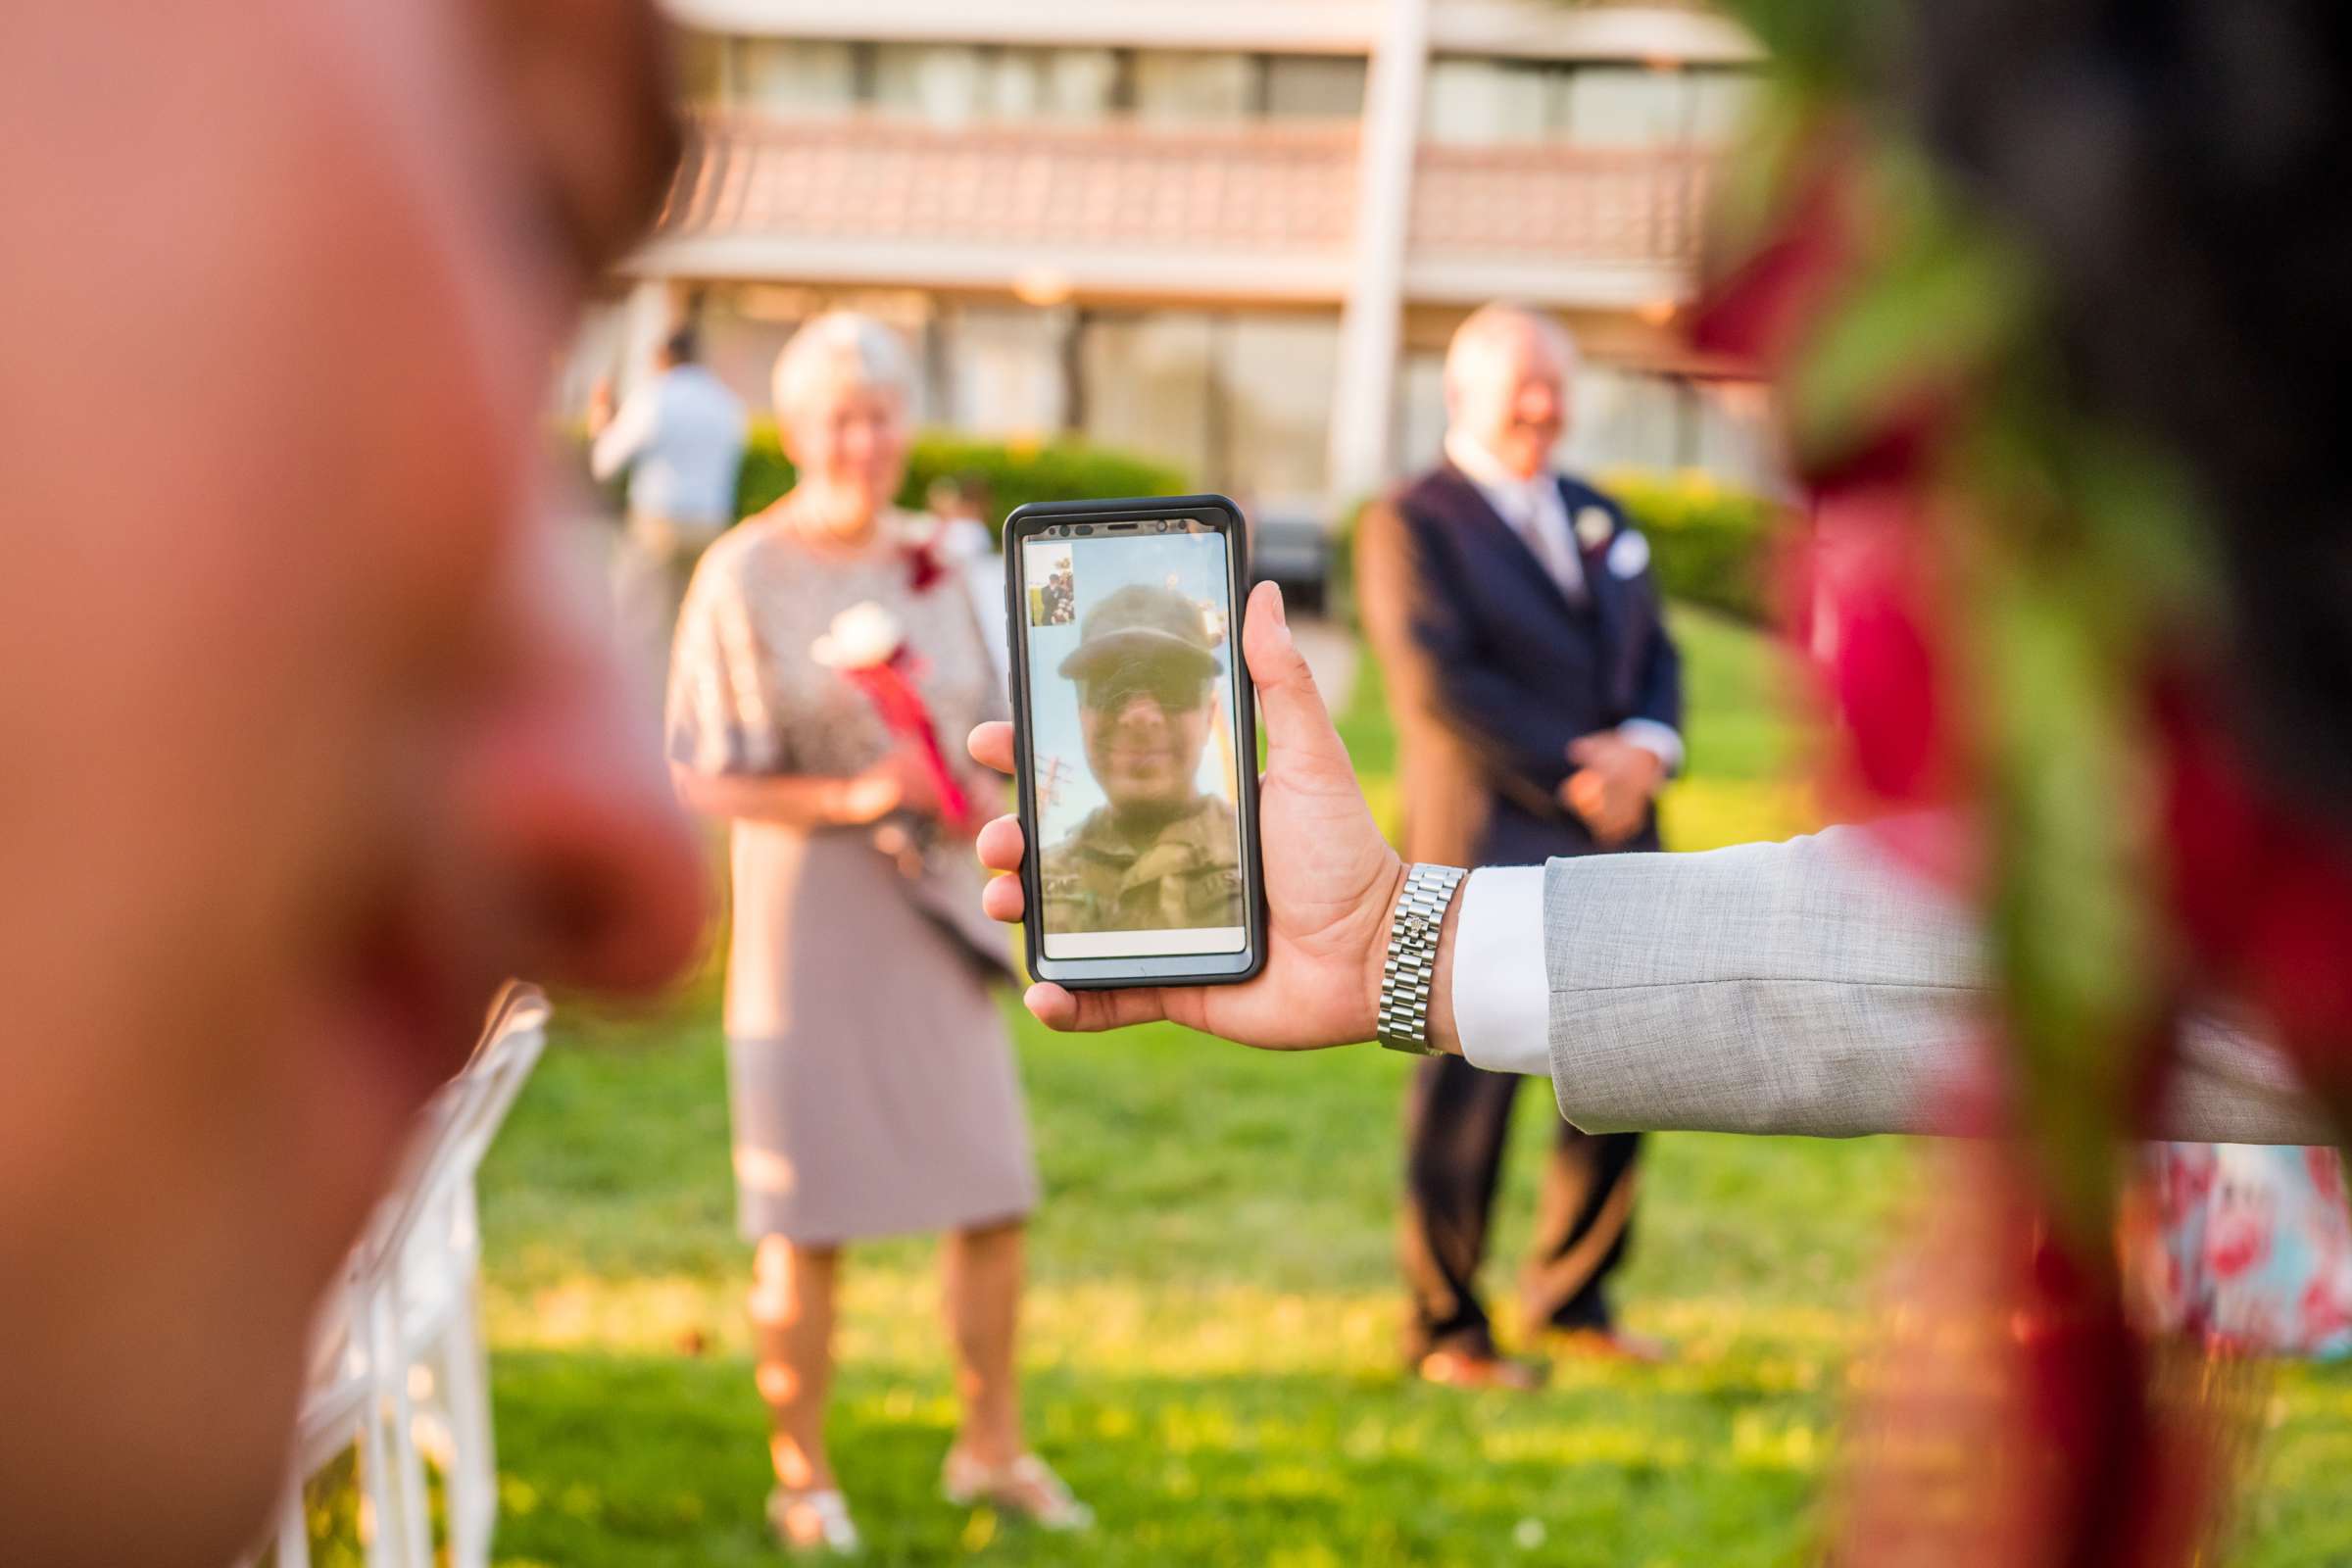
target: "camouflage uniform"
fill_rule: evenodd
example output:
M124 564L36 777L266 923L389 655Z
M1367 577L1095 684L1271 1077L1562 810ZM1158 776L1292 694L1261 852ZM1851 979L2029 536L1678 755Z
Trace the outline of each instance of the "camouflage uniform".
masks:
M1096 810L1066 839L1046 851L1041 861L1041 889L1049 930L1064 933L1235 927L1245 925L1243 876L1238 862L1239 833L1235 808L1211 795L1138 848L1115 832L1108 807Z

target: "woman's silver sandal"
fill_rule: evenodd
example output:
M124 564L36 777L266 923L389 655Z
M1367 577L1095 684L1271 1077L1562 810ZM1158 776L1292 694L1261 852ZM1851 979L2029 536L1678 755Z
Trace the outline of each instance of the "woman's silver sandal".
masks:
M822 1552L842 1556L855 1555L861 1549L861 1539L851 1517L843 1494L836 1489L794 1490L779 1488L770 1494L767 1504L767 1519L781 1545L794 1554Z

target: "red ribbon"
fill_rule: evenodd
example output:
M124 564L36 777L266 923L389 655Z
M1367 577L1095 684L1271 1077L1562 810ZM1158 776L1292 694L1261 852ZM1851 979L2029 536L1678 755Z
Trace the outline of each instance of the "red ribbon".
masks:
M947 761L930 710L913 683L921 665L904 644L889 659L880 664L845 669L843 674L865 695L891 733L914 744L930 775L944 819L957 828L969 827L971 804Z

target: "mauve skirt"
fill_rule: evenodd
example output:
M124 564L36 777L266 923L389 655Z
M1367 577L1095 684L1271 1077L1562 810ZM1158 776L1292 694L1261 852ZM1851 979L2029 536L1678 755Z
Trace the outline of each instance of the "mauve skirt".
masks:
M739 822L733 844L734 923L727 987L727 1031L734 1159L742 1233L753 1242L774 1234L812 1247L884 1236L965 1228L1023 1217L1037 1202L1038 1185L1008 1035L989 986L1003 973L976 956L972 943L924 908L913 884L858 831L808 833ZM978 899L976 870L965 888L924 890L934 897Z

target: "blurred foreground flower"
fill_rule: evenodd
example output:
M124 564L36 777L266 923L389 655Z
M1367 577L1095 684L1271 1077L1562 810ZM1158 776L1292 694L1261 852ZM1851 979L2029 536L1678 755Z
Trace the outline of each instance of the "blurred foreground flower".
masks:
M2223 990L2262 1006L2341 1125L2352 1118L2352 474L2335 455L2352 334L2352 215L2339 173L2352 143L2352 25L2332 7L2183 1L2126 9L2080 0L1953 0L1897 10L1846 0L1748 0L1740 9L1782 72L1783 97L1748 182L1728 204L1738 233L1695 328L1709 348L1751 355L1780 384L1792 465L1813 499L1805 631L1843 730L1846 781L1878 807L1959 811L2000 989L1986 1074L2006 1140L1973 1151L1911 1278L1914 1337L1863 1404L1841 1556L1857 1563L2186 1564L2210 1546L2231 1431L2209 1383L2176 1377L2130 1324L2112 1244L2126 1152L2164 1086L2184 1003Z

